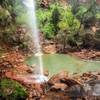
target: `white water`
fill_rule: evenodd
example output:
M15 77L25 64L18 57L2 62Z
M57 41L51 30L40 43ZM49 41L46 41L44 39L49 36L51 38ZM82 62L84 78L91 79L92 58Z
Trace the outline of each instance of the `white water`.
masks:
M39 35L39 31L37 25L36 13L35 10L36 12L35 7L35 0L24 0L24 2L23 2L26 7L27 7L28 19L27 18L28 22L28 23L30 26L32 34L32 38L34 42L35 53L36 51L35 56L36 56L38 60L34 73L36 74L34 75L40 76L39 79L40 80L42 81L44 79L40 79L43 78L43 67L42 54L40 42Z

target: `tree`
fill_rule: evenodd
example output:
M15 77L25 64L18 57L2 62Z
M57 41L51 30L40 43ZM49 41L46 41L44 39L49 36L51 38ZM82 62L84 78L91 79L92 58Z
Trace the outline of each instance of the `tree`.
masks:
M63 46L63 51L65 49L67 44L71 45L71 46L75 45L73 46L77 46L76 39L74 37L79 28L80 24L79 20L77 20L75 16L73 14L70 7L71 6L63 8L62 9L60 13L61 14L59 24L58 22L59 30L59 31L57 35L57 39L60 40L57 42L60 42Z
M56 5L54 9L55 10L53 10L51 18L51 22L54 26L55 30L54 33L55 31L55 36L57 34L59 29L58 24L60 20L60 13L58 8L57 7Z

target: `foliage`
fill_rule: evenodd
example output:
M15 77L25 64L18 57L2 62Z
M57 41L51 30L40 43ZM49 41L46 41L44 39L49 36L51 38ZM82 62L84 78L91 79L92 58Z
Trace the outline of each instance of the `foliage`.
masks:
M74 34L74 39L72 36L71 39L69 37L68 39L73 41L74 45L75 43L75 42L79 45L85 47L90 47L94 48L95 43L96 44L95 42L98 42L95 40L98 40L96 36L95 38L95 34L97 34L90 29L92 28L90 27L95 26L95 29L98 25L95 24L100 20L99 17L100 19L99 14L100 10L98 5L96 4L96 0L89 0L88 3L80 3L79 0L70 0L70 1L72 12L76 18L80 21L80 25L79 29L76 34L75 36ZM89 32L89 34L87 30L91 30Z
M78 10L79 4L79 0L70 0L69 2L72 8L73 15L74 14L76 14Z
M52 14L51 18L51 22L54 26L55 30L56 35L57 34L59 29L58 24L60 20L60 15L59 8L56 6L53 11Z
M45 37L49 39L54 37L57 33L58 27L57 25L59 21L59 16L60 16L59 12L58 8L59 9L58 7L60 7L56 4L52 4L54 5L51 5L49 9L45 9L41 8L40 10L40 7L37 11L37 16L39 23L40 30L44 33Z
M43 4L41 7L41 4L42 0L36 0L37 7L36 12L38 21L38 25L40 30L44 35L46 39L57 39L56 41L60 40L59 41L59 43L62 43L64 48L65 48L67 44L71 45L72 47L75 46L80 46L84 44L84 42L83 40L85 39L84 32L87 34L86 29L87 31L87 28L91 29L91 26L95 26L97 21L100 21L100 7L97 5L95 0L89 0L89 4L81 3L80 4L80 0L69 0L70 5L63 5L64 1L63 4L61 1L57 0L47 1L47 3L48 7L43 7ZM17 26L19 26L27 23L27 19L28 15L27 15L25 6L23 4L22 0L0 0L0 23L0 28L2 35L0 35L1 40L2 40L7 43L10 43L11 45L18 46L22 48L27 48L28 46L28 39L27 39L25 34L22 36L24 36L21 40L20 37L19 33L17 30ZM92 33L95 34L95 33L96 32ZM97 38L96 36L95 38ZM7 41L9 42L6 42Z
M28 34L26 38L26 36L27 32L26 34L25 28L23 28L27 22L27 20L26 20L28 16L27 15L25 7L23 4L22 0L1 0L0 3L0 16L1 14L0 19L1 23L0 24L0 34L1 32L0 39L1 37L0 42L12 47L16 47L15 48L17 47L19 50L21 47L22 51L24 49L28 49L29 51L28 47L29 43L28 45L29 41L27 40L29 40L29 36Z
M9 23L15 25L16 21L16 17L20 15L24 12L26 11L23 10L24 6L22 3L22 0L16 0L18 1L14 0L13 1L11 0L1 0L0 3L0 11L4 13L1 14L6 16L1 16L0 19L1 20L5 19L7 17L10 17L11 23ZM6 12L6 13L2 11L5 10ZM7 20L5 20L6 24L7 22ZM9 13L9 16L8 15ZM4 22L5 21L3 21L3 22Z
M100 20L100 14L99 12L96 14L96 18Z
M18 99L23 100L27 97L27 94L28 96L27 92L26 92L24 87L17 82L10 79L1 79L0 82L0 98L3 100L3 99L8 100L20 100Z
M97 4L96 5L96 0L89 0L88 3L79 3L79 1L77 0L71 0L72 2L71 1L72 11L75 9L78 9L74 12L73 13L80 21L82 25L83 23L84 27L86 25L87 28L87 25L91 24L95 22L97 17L95 16L98 16L99 12L99 8ZM75 3L77 5L74 5L74 1Z
M70 7L65 7L67 8L63 8L61 12L62 12L60 18L61 19L58 25L60 30L59 36L60 35L59 37L61 37L58 39L62 40L60 39L65 39L62 41L66 41L63 43L64 45L65 48L65 42L67 44L71 44L71 42L77 43L76 42L76 41L74 37L74 36L77 32L79 30L80 24L79 20L77 20L75 16L73 14ZM62 38L62 36L63 35L67 38Z
M45 38L50 39L54 37L54 29L55 31L53 24L47 23L42 30L44 33Z
M53 30L52 26L50 22L51 16L51 11L49 11L44 9L41 9L37 10L37 16L39 23L39 27L40 29L44 34L46 38L51 38L51 34L50 36L51 32L53 35Z
M1 21L0 26L1 27L5 27L9 25L11 25L11 17L9 11L1 7L0 10L0 16L1 14L0 19L0 23Z
M75 17L71 11L71 9L72 8L69 7L62 9L61 13L62 11L61 15L60 19L61 19L58 25L60 26L58 27L62 30L66 30L70 33L74 33L79 29L80 23Z
M49 9L42 9L42 8L37 10L37 16L39 21L39 25L41 30L44 34L46 38L52 38L56 36L59 32L66 30L68 30L68 33L72 33L78 30L79 26L80 26L80 22L76 19L74 15L72 14L71 9L70 7L64 7L57 3L53 4L52 4Z

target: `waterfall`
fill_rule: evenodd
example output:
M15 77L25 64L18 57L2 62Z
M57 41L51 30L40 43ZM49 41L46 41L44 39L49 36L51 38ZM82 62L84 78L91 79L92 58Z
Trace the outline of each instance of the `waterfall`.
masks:
M43 75L43 68L42 53L41 48L39 35L39 31L37 25L36 11L35 7L36 3L35 5L35 0L24 0L23 2L27 9L28 16L28 20L27 18L29 26L31 29L32 38L34 43L35 52L35 56L36 56L38 61L35 69L34 70L34 74L35 74L37 78L40 78L37 80L42 81L44 79L45 79Z

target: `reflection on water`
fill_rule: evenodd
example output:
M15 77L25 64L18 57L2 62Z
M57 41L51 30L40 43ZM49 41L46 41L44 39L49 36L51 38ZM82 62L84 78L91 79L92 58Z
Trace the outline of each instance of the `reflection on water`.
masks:
M69 55L59 54L46 54L44 55L43 56L43 65L45 70L46 68L49 72L50 76L57 73L61 71L65 71L65 70L70 72L71 73L77 73L75 72L79 73L89 71L100 71L100 62L98 61L99 62L93 61L83 61L77 58L73 57ZM27 64L32 65L37 63L37 60L35 56L31 56L33 57L28 58L26 61Z

